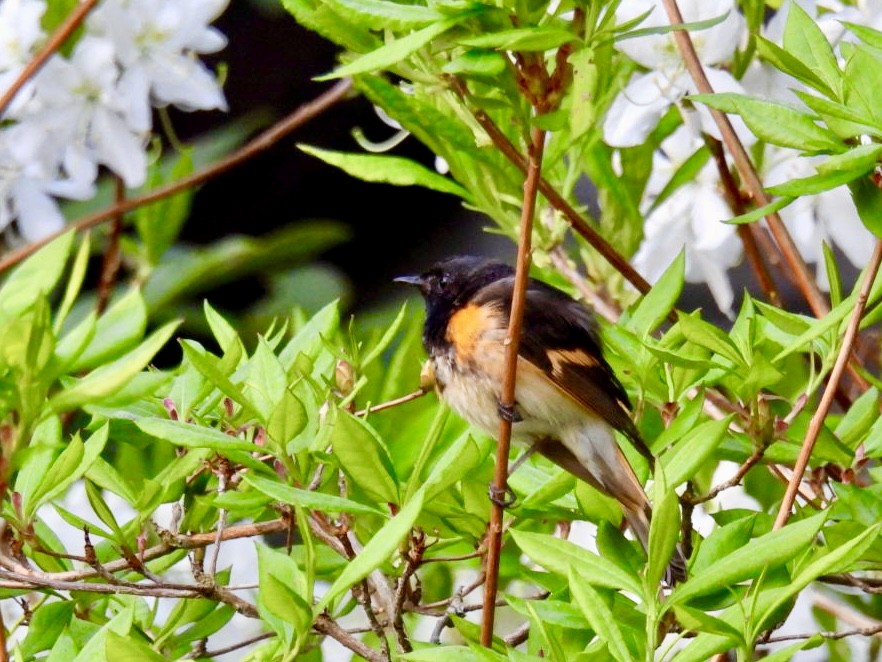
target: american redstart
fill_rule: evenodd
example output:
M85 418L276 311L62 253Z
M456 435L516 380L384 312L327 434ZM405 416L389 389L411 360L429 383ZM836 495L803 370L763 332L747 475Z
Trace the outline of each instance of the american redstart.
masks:
M629 526L645 549L648 545L651 507L641 484L614 437L617 429L652 463L653 458L631 418L629 397L603 356L594 318L585 306L557 288L532 278L528 282L519 350L514 409L500 407L507 333L513 293L514 269L508 265L480 257L460 256L441 261L420 276L397 277L396 281L417 286L425 299L427 312L423 338L438 393L462 418L495 437L501 415L512 419L512 440L521 442L620 503ZM681 581L685 576L686 560L678 549L669 569L669 581Z

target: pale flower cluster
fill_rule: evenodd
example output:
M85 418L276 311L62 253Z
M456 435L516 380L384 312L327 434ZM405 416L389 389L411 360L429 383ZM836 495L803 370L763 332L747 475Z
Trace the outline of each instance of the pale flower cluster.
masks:
M658 278L683 247L687 258L686 281L706 283L721 311L731 314L735 296L727 271L742 260L742 248L734 226L723 222L734 215L724 198L714 164L709 162L694 178L660 203L656 200L679 167L703 145L702 132L719 138L718 129L703 106L682 103L685 96L696 91L670 34L660 34L619 41L616 47L641 67L614 100L603 125L604 140L612 147L625 148L643 143L670 107L677 106L684 124L662 144L654 158L653 173L645 189L641 207L646 216L644 240L634 258L634 266L651 281ZM769 66L755 61L739 81L729 73L736 50L747 42L746 25L734 0L679 0L679 6L686 22L704 21L725 15L725 19L709 29L693 32L692 39L712 87L718 92L734 92L799 104L793 89L802 89L802 84ZM855 266L862 268L869 259L873 241L859 219L847 189L843 187L804 198L779 212L808 263L823 264L822 242L834 243ZM841 40L851 38L840 22L849 21L882 28L882 0L860 0L848 6L835 2L797 1L817 22L834 47ZM814 174L814 161L791 150L765 145L762 177L767 186ZM660 0L623 0L617 12L619 23L652 11L640 27L666 26L667 16ZM764 36L779 44L790 4L788 0L764 29ZM731 118L736 131L748 147L756 141L738 117ZM827 284L823 266L817 271L820 286Z
M104 0L86 19L84 29L69 55L55 54L20 91L0 119L0 230L8 229L14 220L17 231L27 241L37 240L64 225L58 198L86 199L94 195L99 168L104 167L119 176L127 188L144 184L148 166L147 149L152 128L152 108L171 105L186 110L227 109L226 101L216 77L196 56L216 52L226 46L226 38L209 24L225 9L229 0ZM46 0L0 0L0 95L7 90L46 38L40 22L46 10Z

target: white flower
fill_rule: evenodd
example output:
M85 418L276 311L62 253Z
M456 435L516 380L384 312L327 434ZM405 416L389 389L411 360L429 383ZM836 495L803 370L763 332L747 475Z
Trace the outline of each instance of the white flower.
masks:
M633 260L634 267L651 282L657 280L679 252L686 247L686 281L691 282L706 282L720 310L730 315L734 296L726 270L740 262L742 247L734 226L721 222L734 215L717 188L718 176L714 163L709 161L692 182L686 183L648 213L644 227L644 240ZM647 185L644 209L649 209L664 186L688 157L702 144L686 127L681 127L662 143L661 150L655 154L651 179Z
M84 199L94 194L94 187L90 181L63 180L58 177L55 155L51 153L52 146L45 138L41 128L23 122L0 131L0 229L6 229L14 219L20 234L28 242L37 241L63 227L64 219L53 196L60 195L71 198Z
M687 94L697 91L682 62L671 33L651 35L617 42L616 47L650 72L635 74L616 98L607 114L603 129L605 141L611 146L626 147L641 144L671 105L678 102ZM679 4L685 22L692 22L713 19L729 12L724 21L708 29L691 33L692 40L709 80L716 91L742 91L740 86L728 72L714 67L730 60L745 32L745 23L732 0L683 0ZM638 17L647 11L652 11L639 27L657 27L667 25L668 21L660 0L625 0L616 12L619 23ZM702 131L719 138L717 127L704 107L698 107ZM746 138L750 134L743 125L736 122L736 130Z
M46 4L41 0L0 0L0 95L11 86L30 59L37 44L44 35L39 21L46 10ZM33 85L27 84L19 92L5 115L13 117L18 115L32 93Z
M126 115L133 128L144 132L151 127L151 103L156 106L175 105L186 110L227 109L226 101L215 77L194 55L219 51L226 45L226 37L209 25L226 7L228 0L106 0L90 17L87 24L90 33L110 40L114 45L122 70L120 85L127 103Z
M848 189L841 186L814 196L802 196L779 212L800 252L808 263L823 264L822 242L838 246L849 261L860 270L869 262L874 244L873 237L860 220ZM822 157L803 157L793 150L768 146L764 163L764 182L769 186L816 174L815 165ZM819 286L828 290L829 284L825 268L818 268L817 278Z
M147 160L142 137L132 132L124 117L126 101L118 85L119 71L115 63L113 46L109 41L86 35L77 44L69 60L55 55L36 78L36 100L41 107L32 120L40 123L64 148L62 159L69 174L76 180L92 180L96 179L98 163L105 165L121 177L127 187L138 187L145 181Z

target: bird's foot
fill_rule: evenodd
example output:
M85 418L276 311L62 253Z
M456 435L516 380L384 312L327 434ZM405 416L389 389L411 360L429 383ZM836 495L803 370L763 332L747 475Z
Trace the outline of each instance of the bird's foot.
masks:
M518 411L515 403L508 404L500 402L498 402L498 413L501 418L511 423L516 423L522 421L522 417Z
M513 490L508 486L501 489L490 483L488 491L490 501L494 504L503 509L506 509L512 506L516 502L517 497Z

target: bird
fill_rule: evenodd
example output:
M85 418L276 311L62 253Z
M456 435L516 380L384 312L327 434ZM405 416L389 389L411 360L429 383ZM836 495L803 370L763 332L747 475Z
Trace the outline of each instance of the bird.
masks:
M446 258L419 275L401 276L394 281L418 287L427 307L422 339L437 393L454 411L474 426L495 437L501 415L512 421L512 440L528 447L620 503L627 523L644 549L648 548L651 507L645 491L614 436L617 429L652 464L654 459L630 415L631 406L627 393L603 355L597 324L589 308L558 288L534 278L528 279L518 353L514 408L501 406L506 341L516 271L506 263L483 257L466 255ZM685 579L686 560L679 545L668 569L667 581L672 584Z

